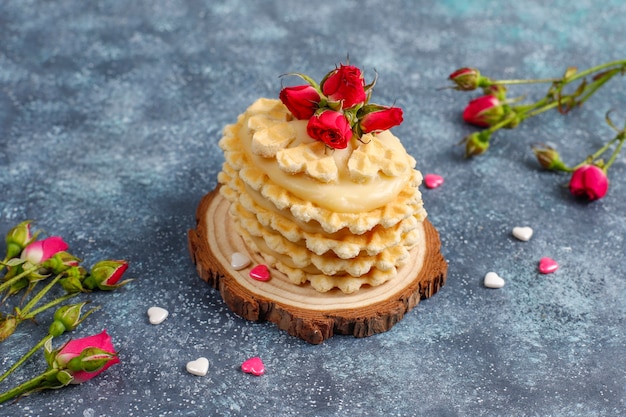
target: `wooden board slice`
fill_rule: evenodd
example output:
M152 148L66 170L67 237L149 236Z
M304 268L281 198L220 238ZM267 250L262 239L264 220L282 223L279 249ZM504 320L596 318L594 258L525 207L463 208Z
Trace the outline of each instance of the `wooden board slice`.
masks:
M279 271L272 269L270 280L265 283L249 278L249 272L252 267L265 262L261 256L250 251L235 231L232 219L228 212L230 204L217 189L203 197L196 214L196 228L188 231L189 252L201 278L219 291L227 306L238 315L251 321L269 321L276 324L279 328L312 344L318 344L336 334L343 334L364 337L387 331L417 305L421 299L430 297L437 292L446 280L447 264L440 252L440 242L438 232L427 220L422 225L422 243L411 251L410 261L398 271L397 277L377 287L365 286L355 293L345 294L336 289L321 294L308 284L294 285ZM231 265L231 256L235 251L244 254L252 260L251 266L237 272Z

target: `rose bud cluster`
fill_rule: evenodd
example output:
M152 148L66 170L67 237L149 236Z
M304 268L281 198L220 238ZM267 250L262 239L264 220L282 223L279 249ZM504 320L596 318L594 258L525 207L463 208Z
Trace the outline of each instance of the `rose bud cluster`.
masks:
M9 305L10 297L27 288L23 296L10 313L0 313L0 344L12 335L21 323L34 322L38 314L59 305L53 316L47 335L0 376L1 383L43 346L49 369L40 375L0 394L0 404L11 399L46 389L55 389L89 380L119 361L109 335L104 331L100 334L80 339L72 340L56 350L52 349L52 339L74 330L91 314L101 308L96 307L84 312L84 308L88 301L71 304L61 304L83 292L98 290L114 290L123 286L132 280L121 280L128 267L128 262L123 260L105 260L96 262L89 271L81 265L81 260L67 251L69 246L59 235L37 240L38 232L32 234L30 221L25 221L12 228L6 235L7 250L5 259L0 264L0 271L7 270L4 276L0 276L0 308ZM65 290L65 295L50 297L57 283ZM37 292L34 291L38 284L46 279L45 286Z
M89 271L81 265L81 260L67 251L69 245L60 236L53 236L37 240L38 233L31 232L31 221L25 221L12 228L6 235L7 248L7 258L0 265L0 272L6 268L5 276L0 276L0 297L3 301L0 306L7 305L12 296L23 292L20 306L5 314L0 314L0 343L12 334L18 326L25 321L34 320L36 315L63 302L79 293L100 290L110 291L120 288L133 280L121 280L128 267L128 262L123 260L105 260L96 262ZM57 296L52 301L44 300L57 283L65 291L65 295ZM37 292L35 290L41 281L46 285ZM67 330L73 326L65 326Z
M8 270L0 286L0 294L7 287L6 297L17 293L23 289L47 278L51 275L59 275L60 283L68 293L85 292L92 290L113 290L127 284L130 280L120 281L121 277L128 267L128 262L117 260L106 260L97 262L92 268L90 272L80 265L81 260L67 251L69 246L60 236L53 236L38 240L30 232L30 222L22 222L13 229L6 235L7 247L14 248L7 252L14 257L4 262L3 266L8 264ZM16 248L21 248L18 253Z
M284 88L280 91L279 98L296 119L303 120L308 120L307 133L311 138L322 142L327 146L334 149L345 149L353 138L359 139L363 134L384 131L400 124L403 120L403 114L401 108L385 106L369 103L371 93L376 81L366 85L361 70L356 66L342 65L325 75L319 84L306 75L297 73L287 75L294 75L303 79L307 84Z
M626 74L626 60L619 60L599 65L580 72L574 67L568 67L561 77L546 79L532 79L496 80L484 76L475 68L463 67L450 74L448 78L453 84L450 88L461 91L470 91L482 89L482 95L469 101L462 114L462 118L467 123L484 129L470 134L460 142L465 145L465 157L472 157L483 154L489 149L491 139L497 130L514 128L527 119L554 109L564 114L582 105L614 76ZM626 126L622 129L617 129L607 115L606 121L618 134L595 153L573 167L567 167L554 147L545 145L533 145L532 149L539 163L543 168L553 171L568 172L572 174L569 184L570 194L589 200L599 200L607 194L609 184L607 172L621 150L626 139ZM519 104L525 96L513 99L507 99L507 85L531 84L546 83L550 85L545 96L531 104ZM564 87L577 82L578 86L571 92L565 94ZM602 155L613 147L612 153L607 163L602 159Z
M18 293L25 288L31 288L38 282L46 279L50 275L50 271L44 266L51 259L68 248L68 244L60 237L56 236L52 236L41 240L35 240L35 237L30 238L28 243L12 258L7 260L2 266L6 266L8 270L3 279L4 282L0 283L0 294L7 288L5 298ZM10 231L7 236L7 243L15 236L15 230L20 228L26 223L29 228L30 223L23 222ZM17 247L14 240L12 248ZM16 251L9 251L13 253Z

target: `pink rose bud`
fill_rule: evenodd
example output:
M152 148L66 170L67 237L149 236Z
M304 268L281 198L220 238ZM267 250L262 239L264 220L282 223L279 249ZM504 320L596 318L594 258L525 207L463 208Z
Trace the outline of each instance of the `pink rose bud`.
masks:
M389 107L379 106L380 109L368 113L360 119L360 127L363 133L378 132L389 129L402 123L403 119L403 110L397 107Z
M10 230L7 234L5 239L7 248L6 259L10 259L18 256L27 245L30 244L34 237L31 232L31 220L22 222Z
M474 90L479 87L483 87L488 85L487 81L488 81L485 77L481 77L480 73L477 69L465 67L459 69L455 71L449 75L449 79L456 84L455 90L468 91Z
M122 276L128 267L128 262L124 260L105 260L97 263L91 269L89 276L86 277L83 282L83 286L88 289L95 290L96 288L102 290L112 290L120 287L131 281L129 280L119 282Z
M359 104L364 103L367 99L367 95L365 91L365 83L360 69L354 66L346 65L341 64L340 68L335 69L326 75L321 84L322 93L327 96L329 100L337 102L342 102L342 108L347 109Z
M569 183L569 190L574 196L581 197L585 197L591 201L600 199L604 197L608 191L609 183L607 176L602 169L595 165L584 165L574 171Z
M342 113L328 110L310 118L307 127L307 133L313 139L321 141L331 148L340 149L346 148L353 134L349 122Z
M500 101L497 97L490 95L485 95L470 101L463 113L463 118L465 122L482 127L488 127L500 121L504 115L504 110Z
M296 119L303 120L308 119L313 116L318 107L321 98L317 90L309 85L299 85L301 86L287 87L282 89L279 94L280 99Z
M95 377L113 365L120 362L111 340L111 337L104 331L99 334L79 339L72 340L67 343L58 350L47 354L50 358L51 362L56 369L65 369L72 377L70 383L75 384L79 384Z
M23 249L21 257L24 260L36 265L46 261L59 252L64 251L70 246L60 237L56 236L53 236L37 241L31 243Z

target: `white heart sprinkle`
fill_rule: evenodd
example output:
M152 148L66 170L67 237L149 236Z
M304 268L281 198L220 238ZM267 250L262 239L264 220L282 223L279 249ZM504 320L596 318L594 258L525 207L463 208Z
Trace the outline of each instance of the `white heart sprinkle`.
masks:
M512 231L513 236L519 240L523 241L527 241L532 237L533 233L533 229L529 227L514 227Z
M168 317L169 313L166 309L159 307L153 306L148 309L147 313L149 318L149 322L154 325L156 325L161 323Z
M204 376L207 374L209 366L209 362L207 358L201 357L193 361L188 362L186 365L186 370L191 374L199 376Z
M238 252L234 252L231 256L231 266L236 270L240 270L246 267L250 264L251 260L245 255Z
M488 288L502 288L505 284L505 283L504 279L500 277L497 273L493 272L489 272L485 275L484 280L484 286Z

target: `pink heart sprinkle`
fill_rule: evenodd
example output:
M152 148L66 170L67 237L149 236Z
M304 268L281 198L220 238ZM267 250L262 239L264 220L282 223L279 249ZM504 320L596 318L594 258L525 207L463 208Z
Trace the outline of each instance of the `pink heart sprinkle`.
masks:
M426 187L430 189L436 188L440 186L444 183L444 179L442 176L435 174L426 174L424 178L424 182Z
M540 259L539 266L539 271L543 274L547 274L555 272L559 267L558 263L554 260L550 258L546 257L544 257Z
M264 365L262 361L259 357L253 357L243 362L241 366L242 371L256 376L260 376L264 374L265 370Z
M270 278L270 272L267 266L263 264L262 264L255 266L249 273L250 277L256 280L261 281L268 281Z

